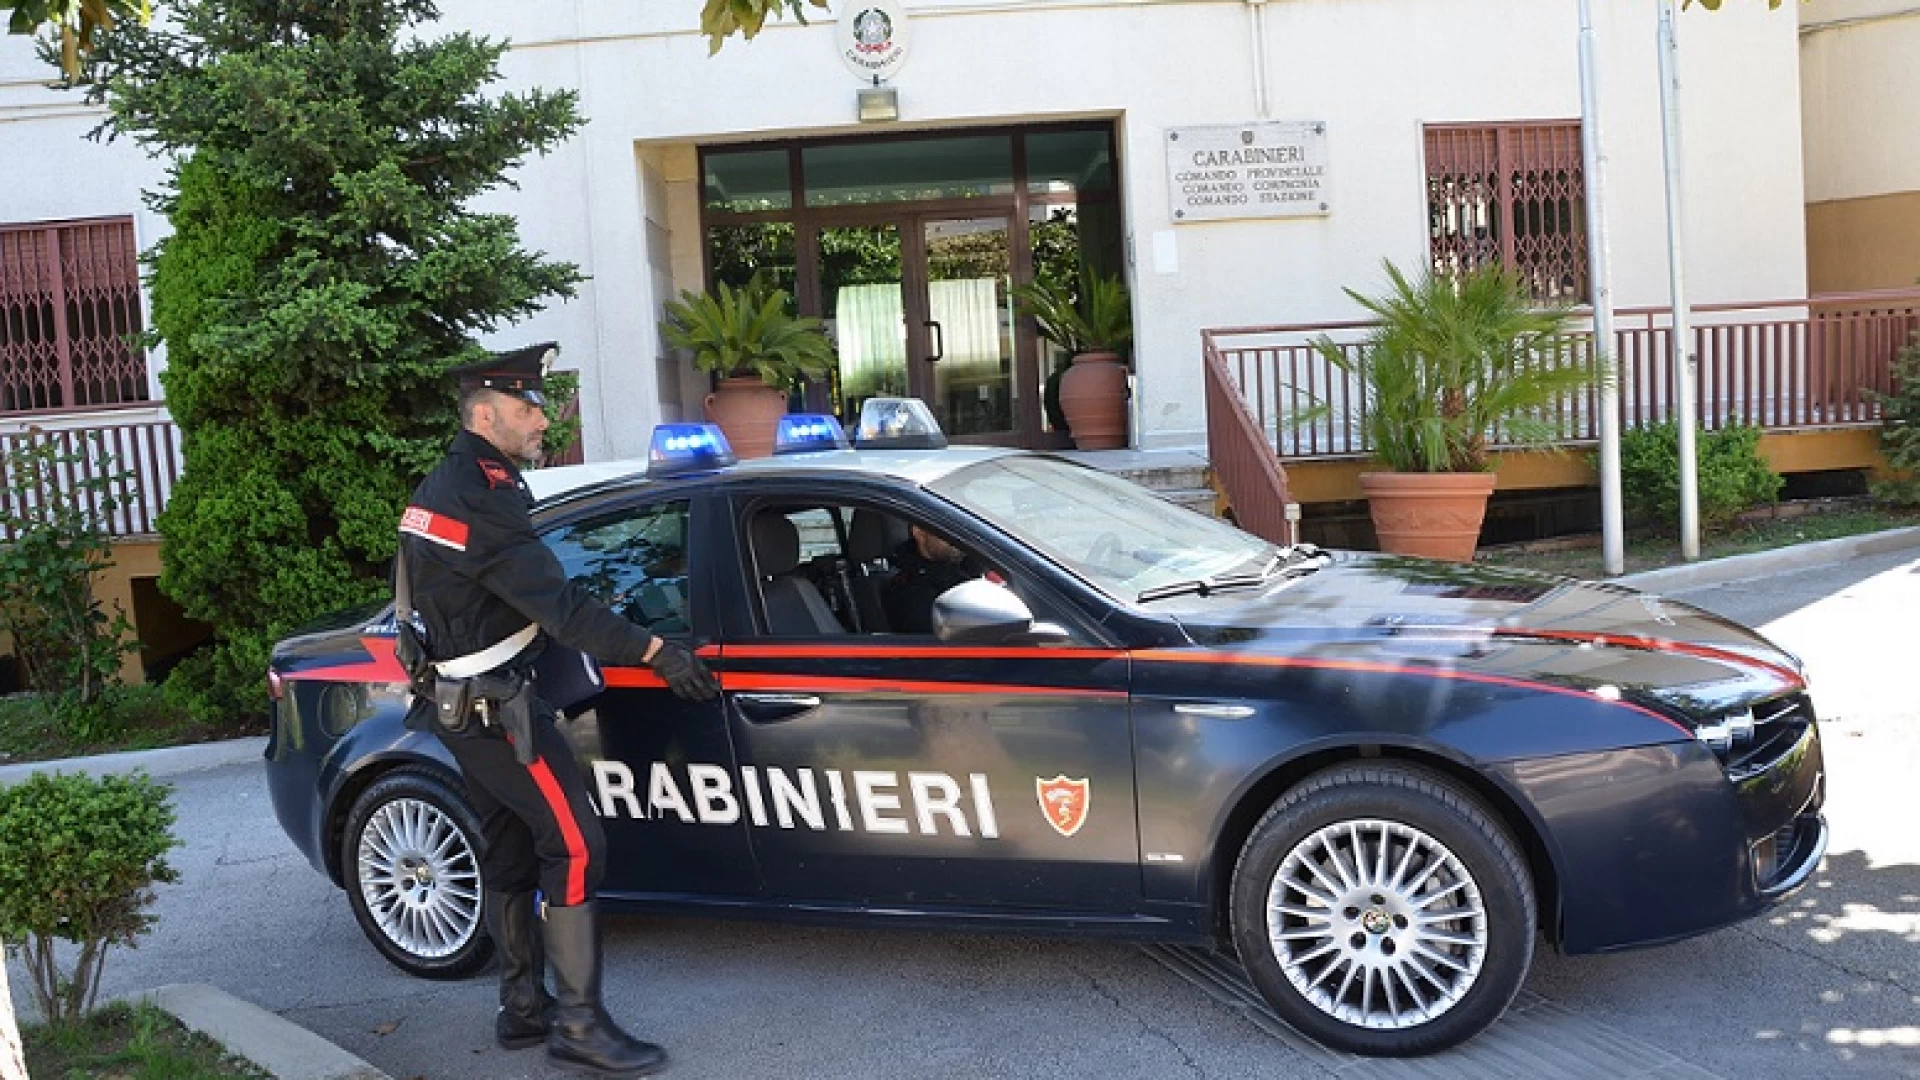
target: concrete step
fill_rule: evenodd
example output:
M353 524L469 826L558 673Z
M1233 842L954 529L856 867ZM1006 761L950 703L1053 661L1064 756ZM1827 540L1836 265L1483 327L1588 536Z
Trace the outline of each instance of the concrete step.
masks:
M1215 516L1216 493L1209 487L1184 487L1182 488L1155 488L1153 493L1161 498L1208 516Z
M1184 465L1113 470L1114 474L1154 491L1189 490L1208 487L1208 470L1205 465L1191 466Z

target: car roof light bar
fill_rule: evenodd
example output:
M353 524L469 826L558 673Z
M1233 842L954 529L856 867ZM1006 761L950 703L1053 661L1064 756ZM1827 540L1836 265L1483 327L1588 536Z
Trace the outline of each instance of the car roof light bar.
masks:
M853 444L860 449L942 449L948 445L943 432L925 403L917 398L873 397L863 402Z
M715 424L661 424L654 427L648 454L647 477L656 479L711 471L735 464L736 458L724 435Z
M839 421L834 416L823 414L789 414L781 418L776 429L774 455L798 454L851 449L851 444Z

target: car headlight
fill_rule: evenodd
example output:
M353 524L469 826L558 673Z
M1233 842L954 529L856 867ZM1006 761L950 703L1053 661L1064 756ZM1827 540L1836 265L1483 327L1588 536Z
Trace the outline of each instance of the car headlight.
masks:
M1695 736L1717 754L1728 752L1736 746L1751 742L1757 724L1750 709L1742 712L1725 716L1712 721L1699 724L1695 729Z

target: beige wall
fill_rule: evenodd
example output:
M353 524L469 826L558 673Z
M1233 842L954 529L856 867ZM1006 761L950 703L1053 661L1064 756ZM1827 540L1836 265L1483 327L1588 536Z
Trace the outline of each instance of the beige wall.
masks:
M1911 287L1920 284L1920 191L1907 192L1810 204L1807 208L1807 233L1810 289L1816 293Z
M1799 7L1803 137L1807 207L1808 285L1813 292L1910 287L1920 280L1920 144L1915 108L1920 86L1920 6L1909 0L1814 0Z
M111 618L116 611L125 613L130 622L135 621L134 580L141 578L157 578L161 572L160 543L156 540L133 540L116 543L113 548L113 565L95 578L94 586L96 595ZM145 681L146 674L139 650L128 655L119 672L120 682L131 684ZM12 655L13 643L9 635L0 632L0 655ZM137 637L156 628L142 627L136 623L135 632ZM176 627L164 627L161 632L178 632Z

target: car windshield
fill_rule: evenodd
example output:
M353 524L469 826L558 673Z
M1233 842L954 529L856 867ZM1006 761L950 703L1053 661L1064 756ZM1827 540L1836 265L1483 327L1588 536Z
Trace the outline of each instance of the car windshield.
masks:
M1010 455L960 469L928 485L931 490L979 515L1122 602L1132 603L1144 592L1182 582L1262 571L1276 551L1274 545L1225 523L1177 506L1124 479L1054 458Z

